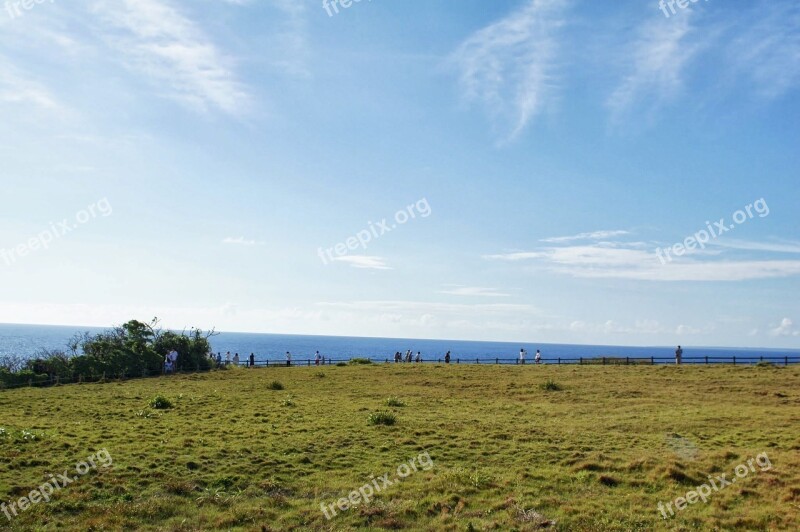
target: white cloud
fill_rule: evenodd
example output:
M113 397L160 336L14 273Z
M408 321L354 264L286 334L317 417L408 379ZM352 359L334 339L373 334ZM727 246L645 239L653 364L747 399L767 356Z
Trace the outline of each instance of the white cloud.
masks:
M705 257L696 259L684 257L662 264L655 252L642 249L640 243L629 244L604 242L598 244L542 248L534 251L520 252L484 256L485 259L515 262L530 261L543 269L580 278L628 279L650 281L739 281L743 280L788 277L800 274L800 260L709 260Z
M632 45L633 51L631 71L614 91L606 102L612 113L612 121L616 121L638 104L652 110L659 107L676 96L682 88L684 69L697 53L699 46L688 42L687 37L692 33L691 12L688 8L669 18L654 16L639 29L639 35Z
M263 243L255 240L250 239L246 239L242 236L237 237L227 237L221 241L223 244L234 245L251 246L255 246Z
M554 243L571 241L576 240L598 240L610 238L618 236L629 235L630 233L624 230L599 230L601 231L587 232L571 236L556 237L552 237L540 240L543 242Z
M770 329L769 334L772 336L784 336L782 337L790 336L795 337L800 336L800 331L794 326L793 321L789 318L783 318L781 322L777 327Z
M113 30L107 33L108 40L125 58L125 64L162 89L165 96L175 99L197 110L207 111L210 106L229 114L240 115L248 106L250 98L243 84L238 81L230 66L230 62L204 34L197 25L169 4L161 0L98 0L92 7Z
M13 105L24 104L49 111L60 110L61 106L47 87L26 75L14 66L2 56L0 56L0 103L15 104Z
M508 297L509 294L501 292L494 288L474 287L459 285L451 285L452 288L438 292L442 294L464 296L493 297Z
M386 263L385 258L374 256L350 255L348 256L336 257L332 259L335 261L342 262L356 268L363 269L386 270L392 269Z
M481 100L487 107L494 120L504 124L504 129L511 127L507 137L512 139L522 132L532 119L544 111L553 99L555 60L558 47L555 35L561 25L560 14L566 3L562 0L529 0L524 6L505 18L474 33L456 51L454 58L461 71L461 83L469 100Z

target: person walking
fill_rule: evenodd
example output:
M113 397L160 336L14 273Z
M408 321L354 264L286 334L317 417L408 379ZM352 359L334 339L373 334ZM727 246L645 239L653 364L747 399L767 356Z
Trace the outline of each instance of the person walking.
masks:
M250 356L249 357L249 367L252 368L255 366L255 360L254 353L251 352Z
M288 350L286 353L286 363L287 367L290 366L291 366L291 354Z
M539 349L537 349L535 356L535 364L540 364L541 362L541 353Z
M676 350L675 353L675 359L676 365L681 365L682 361L682 357L683 351L680 345L678 345Z

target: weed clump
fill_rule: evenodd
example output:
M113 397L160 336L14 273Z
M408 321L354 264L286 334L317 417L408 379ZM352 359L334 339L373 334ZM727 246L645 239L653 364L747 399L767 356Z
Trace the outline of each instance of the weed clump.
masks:
M284 386L278 381L273 381L268 384L267 388L271 390L278 390L276 391L284 390Z
M381 411L372 413L368 416L367 421L369 425L383 425L390 426L396 424L396 417L394 413L386 411Z
M559 391L563 390L563 387L551 379L548 379L546 382L540 385L540 388L545 391Z
M390 407L405 407L406 403L402 400L399 398L395 396L386 399L385 404Z
M149 404L153 409L160 410L172 409L174 405L172 401L162 395L157 395L152 398Z

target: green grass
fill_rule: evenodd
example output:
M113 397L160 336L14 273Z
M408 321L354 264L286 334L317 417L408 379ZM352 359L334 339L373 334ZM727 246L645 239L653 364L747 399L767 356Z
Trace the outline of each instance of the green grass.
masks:
M18 499L43 483L49 473L58 474L105 448L113 459L113 466L88 473L57 493L50 502L35 504L8 524L1 512L2 525L17 530L113 530L128 529L178 531L223 530L538 530L589 531L612 530L800 530L800 367L660 366L466 366L375 364L325 367L325 379L313 368L268 368L39 389L29 388L0 391L0 503ZM732 474L736 466L766 451L773 469L757 471L664 521L656 506L684 495L712 475ZM394 476L399 466L427 451L434 467L416 470L366 504L360 504L327 521L319 505L332 503L387 472ZM390 393L399 393L410 406L396 411L395 425L368 425L366 417L385 408ZM174 402L170 410L151 410L150 399L160 395ZM290 399L267 388L276 377L293 393ZM539 388L550 379L564 388L556 393Z

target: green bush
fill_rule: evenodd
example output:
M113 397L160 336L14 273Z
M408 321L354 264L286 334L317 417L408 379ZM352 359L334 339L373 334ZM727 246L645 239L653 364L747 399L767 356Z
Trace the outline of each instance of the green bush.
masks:
M386 406L393 407L402 407L406 406L406 403L399 398L395 396L386 399L385 404L386 402Z
M351 365L361 365L372 364L372 360L365 358L354 358L349 361L350 366Z
M150 401L149 405L153 408L159 410L170 409L174 406L172 402L167 398L161 395L157 395Z
M540 385L540 388L545 391L560 391L564 388L551 379L548 379L546 382Z
M368 416L367 421L369 425L383 425L390 426L396 424L396 417L394 413L387 411L381 411L372 413Z
M267 388L273 390L277 390L279 391L284 389L284 386L278 381L273 381L268 384Z
M339 362L335 364L338 367L346 367L347 365L347 363L343 362Z

